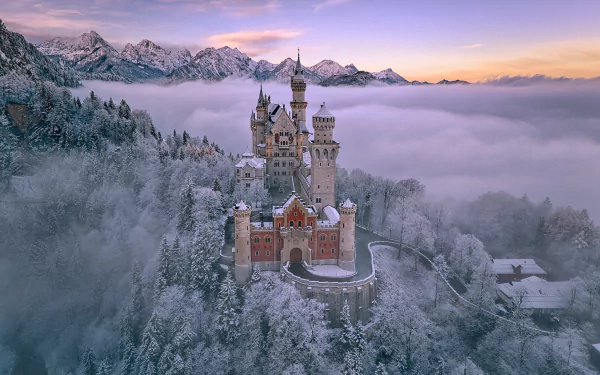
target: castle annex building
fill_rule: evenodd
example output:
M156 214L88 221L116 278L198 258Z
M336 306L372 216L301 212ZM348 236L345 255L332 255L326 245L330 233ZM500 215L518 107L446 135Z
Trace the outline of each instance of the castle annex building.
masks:
M253 269L278 270L287 262L308 265L335 265L346 271L355 271L355 223L356 205L348 200L336 206L335 197L335 167L340 145L334 139L335 118L324 103L312 117L314 133L310 133L306 124L306 84L299 54L294 73L291 79L292 99L289 110L283 105L272 103L270 96L264 94L261 86L257 105L250 118L250 126L252 133L252 152L246 153L241 162L236 165L236 180L242 189L250 187L252 183L260 183L274 191L292 190L292 192L280 206L273 206L267 220L255 221L258 216L245 202L239 202L234 208L234 256L236 280L243 283L249 279Z

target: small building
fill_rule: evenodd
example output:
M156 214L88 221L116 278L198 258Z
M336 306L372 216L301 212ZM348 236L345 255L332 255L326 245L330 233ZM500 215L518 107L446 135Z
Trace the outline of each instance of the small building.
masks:
M594 366L598 369L600 369L600 343L596 343L598 344L592 344L590 350L590 360Z
M497 296L510 308L518 307L529 310L538 315L545 315L556 311L568 309L570 302L573 283L569 281L553 282L547 281L536 276L532 276L516 282L497 284Z
M547 274L533 259L492 259L492 270L497 276L499 283L505 283L522 280L529 277L534 276L541 278L545 278Z
M242 155L242 159L236 164L236 183L241 189L245 189L249 188L253 185L258 185L262 187L268 188L268 178L265 174L265 166L266 160L263 158L256 157L250 152L246 152Z

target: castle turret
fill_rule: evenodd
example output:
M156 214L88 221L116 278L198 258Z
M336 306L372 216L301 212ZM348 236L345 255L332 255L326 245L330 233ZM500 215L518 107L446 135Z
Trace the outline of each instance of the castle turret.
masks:
M307 86L304 77L304 70L300 62L300 56L298 50L298 58L295 66L294 74L291 78L291 87L293 95L293 100L290 104L292 108L292 119L298 123L300 121L306 121L306 113L307 103L305 99L305 94Z
M324 102L320 109L313 117L314 139L310 145L311 159L311 175L310 198L311 202L321 211L323 207L328 206L335 207L335 174L336 160L339 149L339 144L333 140L333 130L335 126L335 118L328 110Z
M339 254L339 258L338 265L343 269L351 271L355 271L355 217L357 209L355 204L348 199L339 206L340 219L340 231Z
M235 279L238 284L243 284L248 281L252 273L251 256L250 233L250 222L251 208L242 201L234 206L235 244L235 252L234 256L235 264Z

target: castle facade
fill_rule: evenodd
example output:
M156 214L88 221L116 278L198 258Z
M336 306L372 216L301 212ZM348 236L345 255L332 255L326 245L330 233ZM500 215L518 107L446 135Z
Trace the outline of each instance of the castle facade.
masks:
M291 188L292 192L280 206L273 206L268 220L256 221L256 213L252 212L251 206L242 201L234 206L234 259L236 280L242 284L249 279L253 269L278 270L286 263L301 263L306 266L324 264L337 266L347 271L355 271L355 223L356 205L348 200L336 206L335 197L335 168L340 146L334 139L335 118L324 103L312 117L313 133L309 132L306 125L306 84L299 54L295 69L290 81L292 92L291 110L287 110L285 105L272 103L270 96L264 94L261 86L256 111L251 113L250 124L252 135L252 152L244 154L244 158L236 167L237 181L242 188L250 186L249 179L261 176L261 183L273 190Z

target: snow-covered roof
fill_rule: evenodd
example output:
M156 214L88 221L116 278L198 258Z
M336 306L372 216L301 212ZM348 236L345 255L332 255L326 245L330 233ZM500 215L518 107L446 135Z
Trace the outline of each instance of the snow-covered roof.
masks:
M309 151L306 151L302 153L303 163L309 166L311 165L311 155Z
M240 210L247 210L248 208L248 207L242 199L236 206L237 209Z
M330 206L327 206L323 208L323 212L327 217L328 221L333 222L334 224L339 222L340 220L340 216L338 211L334 208Z
M492 271L496 274L516 274L516 268L521 265L521 274L539 275L543 275L548 274L540 267L539 267L533 259L492 259Z
M313 116L313 117L328 118L332 118L334 117L328 109L325 102L323 102L319 110Z
M312 206L308 206L304 205L300 199L294 194L291 194L289 198L284 202L283 206L274 206L272 209L274 215L279 215L283 214L284 210L288 208L293 202L294 200L298 200L307 210L309 214L315 214L315 212Z
M347 198L342 205L343 208L353 208L354 206L354 204L349 200L351 199Z
M246 166L246 165L250 165L253 168L258 169L262 169L266 163L266 159L264 158L260 158L254 157L254 156L251 152L247 152L242 155L242 158L236 165L237 168L242 168Z
M498 284L497 288L505 295L509 298L513 299L518 298L523 293L523 297L520 307L527 309L563 309L569 307L569 299L573 283L568 281L554 282L550 282L537 278L527 278L522 281L509 283Z
M600 343L596 343L598 344L592 344L592 346L596 351L600 352Z

